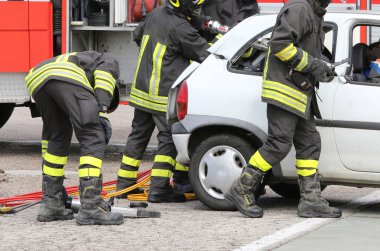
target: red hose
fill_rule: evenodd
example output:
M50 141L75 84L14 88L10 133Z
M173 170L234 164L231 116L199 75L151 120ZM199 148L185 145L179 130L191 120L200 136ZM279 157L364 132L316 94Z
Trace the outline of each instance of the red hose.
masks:
M39 192L35 192L19 195L14 196L6 198L0 198L0 205L10 207L16 206L41 200L42 195L42 191L37 191ZM66 187L66 190L68 194L78 192L79 187L77 186L69 186L71 187ZM147 171L140 172L138 175L138 181L141 179L145 178L146 176L150 174L151 170L145 170ZM103 187L107 186L114 185L116 184L116 180L112 180L112 181L105 182L103 183Z

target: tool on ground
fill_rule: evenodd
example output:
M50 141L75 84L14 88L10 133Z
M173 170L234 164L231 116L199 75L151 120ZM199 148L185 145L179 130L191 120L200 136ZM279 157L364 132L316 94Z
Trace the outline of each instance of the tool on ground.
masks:
M11 207L12 206L5 207L1 207L0 210L0 214L15 214L26 209L35 205L39 204L42 201L38 201L36 202L30 203L17 206Z
M156 211L147 211L138 209L128 208L110 206L111 212L115 212L120 213L126 218L160 218L161 214L160 212ZM69 197L67 203L65 204L66 208L70 208L73 212L74 213L78 213L81 204L79 200L71 197Z

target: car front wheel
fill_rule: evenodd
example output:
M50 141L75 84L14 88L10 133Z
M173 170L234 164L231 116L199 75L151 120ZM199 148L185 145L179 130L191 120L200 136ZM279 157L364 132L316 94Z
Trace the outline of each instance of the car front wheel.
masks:
M228 191L232 184L240 175L244 166L246 166L250 158L256 149L246 140L242 137L230 134L221 134L212 136L204 140L201 144L197 146L191 158L189 176L195 192L200 201L212 209L226 211L235 210L235 206L229 202L224 198L224 194Z

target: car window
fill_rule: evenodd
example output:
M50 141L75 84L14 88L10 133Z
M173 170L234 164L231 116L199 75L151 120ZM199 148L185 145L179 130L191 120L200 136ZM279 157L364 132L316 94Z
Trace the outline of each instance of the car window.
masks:
M267 50L269 45L269 41L272 33L273 27L271 27L253 39L244 46L238 53L231 62L230 66L230 70L239 73L255 75L262 75L264 69L265 59L267 54ZM324 24L325 40L324 44L325 48L323 52L322 59L328 62L333 62L335 58L336 32L336 24L335 24L329 22Z
M346 78L350 83L354 84L371 85L380 85L380 26L376 25L366 24L361 24L359 23L354 25L351 31L350 38L350 53L351 67L347 73Z
M270 37L271 36L273 27L271 27L256 37L245 45L238 53L231 62L230 70L240 73L258 75L262 75L264 68L265 60L267 53L268 45Z

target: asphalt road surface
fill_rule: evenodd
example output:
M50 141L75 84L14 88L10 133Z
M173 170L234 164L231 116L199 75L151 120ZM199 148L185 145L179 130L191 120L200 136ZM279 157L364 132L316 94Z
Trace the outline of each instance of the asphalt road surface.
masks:
M41 223L36 221L38 205L14 215L0 215L0 250L347 250L379 250L380 242L378 235L380 228L380 190L372 188L357 188L338 186L329 186L323 192L323 196L333 205L343 208L343 217L339 219L301 219L296 214L298 201L284 198L274 193L267 186L267 193L259 199L259 205L265 209L264 218L252 219L245 217L238 212L226 212L212 211L198 201L170 204L157 204L149 203L147 210L161 211L161 218L151 219L126 219L124 224L119 226L77 226L74 220L61 222ZM5 144L0 150L0 169L6 172L0 174L0 198L41 190L41 163L39 147L17 147ZM24 108L18 108L11 120L0 132L0 142L19 142L24 140L39 141L40 122L36 119L26 118ZM119 114L111 117L116 132L112 141L121 144L126 140L131 120L131 109L124 106L124 115L121 109ZM120 163L121 154L108 152L103 167L104 181L114 180ZM78 185L77 168L79 156L74 152L70 157L65 170L67 178L64 185ZM150 155L142 163L140 171L147 170L152 166ZM129 200L116 200L116 206L128 207Z

